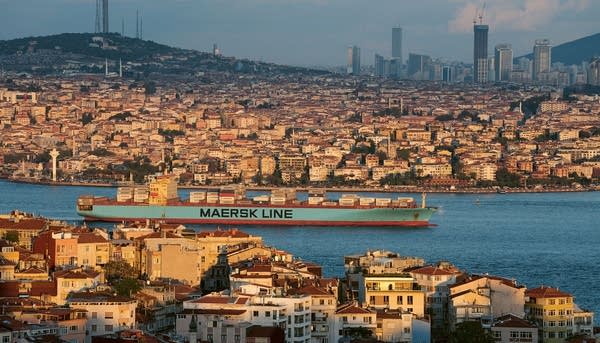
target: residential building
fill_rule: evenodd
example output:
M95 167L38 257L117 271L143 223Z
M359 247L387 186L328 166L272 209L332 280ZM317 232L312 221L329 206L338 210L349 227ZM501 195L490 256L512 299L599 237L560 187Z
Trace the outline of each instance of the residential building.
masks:
M517 284L516 281L488 275L475 275L449 287L450 293L448 304L449 320L451 328L462 322L472 320L480 321L484 327L489 328L492 324L492 319L508 314L513 314L522 318L525 314L524 308L525 300L525 287Z
M538 337L538 329L536 325L524 319L511 314L508 314L494 319L491 329L491 332L496 342L502 343L521 342L529 342L534 343L539 342Z
M533 50L533 72L532 77L533 81L540 81L544 79L544 75L550 74L551 60L551 48L550 41L546 39L542 39L540 40L536 40Z
M117 332L126 329L132 329L136 327L136 311L137 301L129 298L117 296L107 293L84 292L71 294L68 300L68 304L70 308L85 310L87 311L86 336L86 343L90 343L93 336L98 336Z

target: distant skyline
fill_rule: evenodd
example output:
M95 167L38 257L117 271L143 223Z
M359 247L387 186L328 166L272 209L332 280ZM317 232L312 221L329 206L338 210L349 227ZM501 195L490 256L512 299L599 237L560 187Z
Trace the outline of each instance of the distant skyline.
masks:
M136 9L144 20L144 38L168 45L210 52L216 42L224 55L292 65L342 66L346 64L346 49L353 44L361 48L363 65L372 64L375 52L387 57L391 56L392 27L403 28L402 50L404 59L411 53L427 54L432 57L473 63L473 18L484 1L464 0L422 0L417 2L392 0L184 0L109 0L111 32L121 32L121 20L125 19L125 35L135 37ZM483 23L489 25L489 49L500 43L512 44L515 56L531 53L536 39L549 39L553 46L599 32L600 1L584 0L487 0ZM69 32L95 32L95 0L0 0L0 40Z

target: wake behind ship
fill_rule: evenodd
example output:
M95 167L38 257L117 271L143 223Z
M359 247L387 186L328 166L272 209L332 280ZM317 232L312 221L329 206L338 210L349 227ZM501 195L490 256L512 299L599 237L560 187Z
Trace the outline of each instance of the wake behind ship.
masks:
M169 223L192 224L305 226L360 226L367 227L384 226L417 227L430 226L429 221L436 208L425 206L425 195L419 208L413 198L384 198L362 197L352 194L345 194L337 201L327 199L325 192L321 190L310 190L306 201L297 200L295 189L275 189L268 195L262 195L247 199L243 187L226 187L217 192L190 192L190 198L182 201L177 195L177 181L173 176L157 176L147 187L120 187L117 192L117 199L110 199L105 197L83 196L77 200L77 213L88 221L101 221L120 222L125 221L158 220Z

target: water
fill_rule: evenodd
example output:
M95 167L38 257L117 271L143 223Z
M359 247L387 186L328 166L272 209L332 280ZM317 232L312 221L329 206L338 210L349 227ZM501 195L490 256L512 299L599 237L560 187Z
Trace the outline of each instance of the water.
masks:
M600 192L580 193L496 194L429 194L428 204L441 208L431 219L438 227L409 229L403 228L334 228L300 227L281 228L248 226L241 228L246 232L263 237L266 244L286 250L303 259L322 264L325 276L343 276L343 255L363 253L368 249L387 249L404 255L424 257L428 262L448 260L464 270L474 273L486 273L515 279L520 283L532 288L543 284L558 287L573 294L579 306L600 313L600 298L594 296L600 292L600 274L595 264L600 260ZM115 196L115 189L95 187L62 187L9 183L0 179L0 214L16 209L70 221L79 221L75 208L76 199L83 194ZM216 227L203 226L202 230Z

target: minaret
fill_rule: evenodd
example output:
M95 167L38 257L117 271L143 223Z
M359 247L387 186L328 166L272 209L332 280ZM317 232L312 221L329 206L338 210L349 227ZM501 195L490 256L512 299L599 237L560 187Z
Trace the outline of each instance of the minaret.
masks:
M123 60L119 59L119 77L122 78L122 61Z
M56 182L57 180L57 157L59 156L59 152L55 149L57 148L53 148L53 149L50 153L50 155L52 159L52 178L53 182Z
M109 60L105 59L105 76L108 76L108 61Z
M75 157L76 153L76 144L75 137L73 134L72 139L72 157Z

